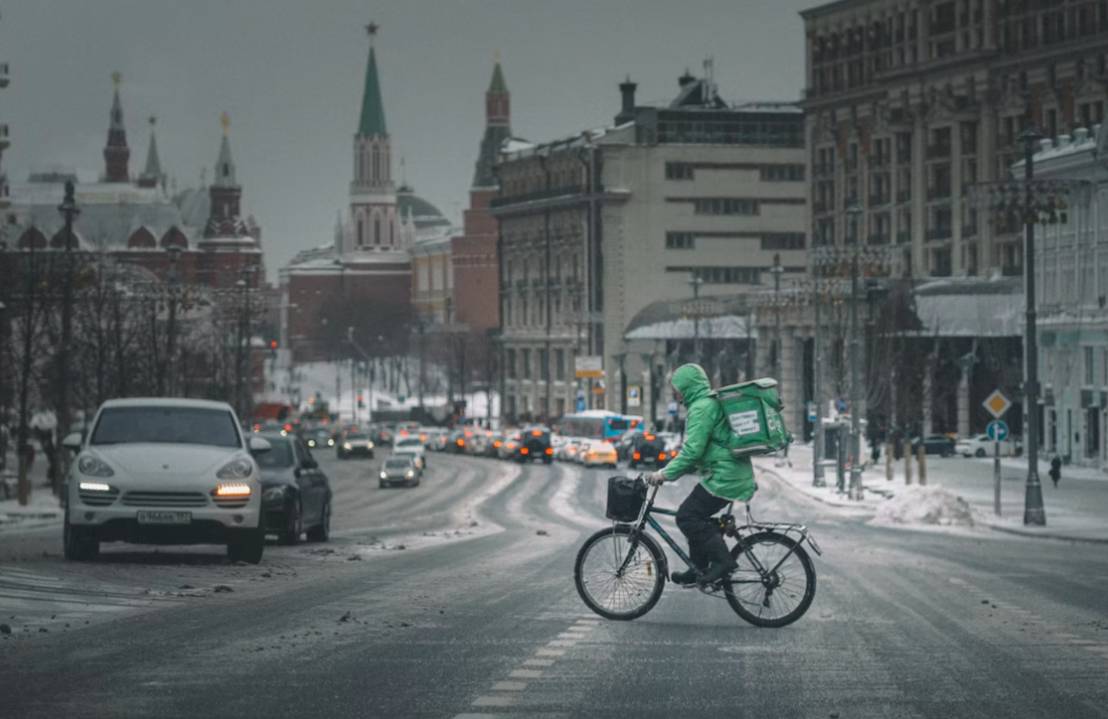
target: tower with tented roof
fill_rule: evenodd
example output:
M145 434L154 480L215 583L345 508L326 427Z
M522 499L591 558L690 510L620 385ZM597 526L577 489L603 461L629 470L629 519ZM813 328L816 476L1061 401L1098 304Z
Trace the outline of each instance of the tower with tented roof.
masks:
M103 181L109 183L125 183L130 181L128 166L129 162L130 152L127 140L119 89L122 75L115 71L112 75L113 89L113 96L107 141L103 151L105 166Z

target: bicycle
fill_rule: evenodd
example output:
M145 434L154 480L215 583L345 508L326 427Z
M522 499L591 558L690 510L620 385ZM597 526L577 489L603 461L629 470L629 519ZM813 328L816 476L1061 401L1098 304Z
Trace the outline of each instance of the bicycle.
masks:
M733 611L754 626L774 628L783 627L799 619L808 609L814 597L816 577L811 559L802 546L806 542L819 557L823 554L806 526L792 523L767 523L755 521L747 504L745 525L738 525L732 512L734 502L717 518L722 536L736 539L730 554L740 566L729 575L710 586L690 585L711 596L725 598ZM614 522L612 527L598 531L587 539L578 552L574 572L577 591L587 606L600 616L614 620L631 620L642 616L656 605L670 576L667 557L659 545L645 530L647 526L654 530L689 568L693 566L688 555L651 515L656 514L676 516L676 510L653 506L659 487L655 486L647 501L643 502L636 520L631 523Z

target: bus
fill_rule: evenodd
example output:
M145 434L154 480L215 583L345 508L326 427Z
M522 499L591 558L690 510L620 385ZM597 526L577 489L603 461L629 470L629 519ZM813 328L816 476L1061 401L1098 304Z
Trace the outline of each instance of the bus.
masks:
M617 439L627 431L637 429L643 426L643 416L623 415L614 412L603 410L588 410L579 413L564 415L557 424L557 428L560 434L564 436L611 440Z

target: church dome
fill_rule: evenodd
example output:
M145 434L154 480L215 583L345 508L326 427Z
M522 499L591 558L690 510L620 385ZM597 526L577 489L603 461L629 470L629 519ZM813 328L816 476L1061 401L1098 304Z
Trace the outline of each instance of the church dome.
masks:
M397 209L401 218L407 218L410 210L416 229L422 229L436 227L448 227L452 224L437 207L430 202L415 194L413 189L406 184L397 189Z

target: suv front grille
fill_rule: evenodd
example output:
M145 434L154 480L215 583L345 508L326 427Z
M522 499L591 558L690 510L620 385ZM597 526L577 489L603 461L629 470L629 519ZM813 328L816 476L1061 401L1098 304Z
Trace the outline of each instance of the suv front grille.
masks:
M174 492L130 491L123 494L122 503L127 506L158 507L202 507L208 504L207 497L201 492Z
M119 490L114 488L109 492L99 492L83 491L79 490L79 498L82 503L89 506L107 506L113 504L119 496Z

